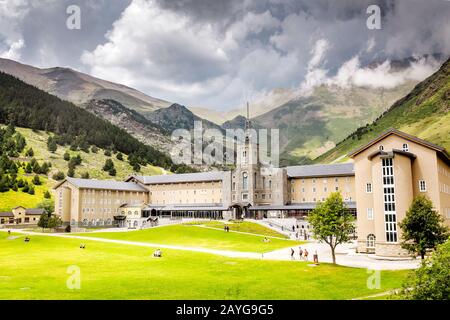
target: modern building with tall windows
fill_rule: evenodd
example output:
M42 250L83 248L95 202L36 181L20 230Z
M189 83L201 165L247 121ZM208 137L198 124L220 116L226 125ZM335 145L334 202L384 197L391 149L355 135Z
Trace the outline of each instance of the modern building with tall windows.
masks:
M406 213L414 198L419 195L426 195L433 203L436 209L444 216L446 223L450 225L450 157L444 148L397 130L391 129L363 146L353 151L349 156L354 160L357 213L358 251L363 252L374 252L379 255L390 256L397 256L407 254L400 248L401 232L398 223L405 217Z
M351 163L308 165L275 168L261 164L258 144L247 138L238 145L236 164L234 170L150 176L130 175L124 182L68 178L55 186L56 197L55 212L61 215L65 222L77 226L114 225L135 228L151 226L155 220L164 217L173 219L188 218L233 219L240 218L262 219L267 218L291 218L304 219L317 203L326 199L331 192L340 192L348 208L357 218L358 251L395 257L404 254L399 245L401 234L398 225L416 195L425 194L432 200L436 208L446 219L446 223L450 224L450 157L443 148L396 130L389 130L372 141L350 153Z

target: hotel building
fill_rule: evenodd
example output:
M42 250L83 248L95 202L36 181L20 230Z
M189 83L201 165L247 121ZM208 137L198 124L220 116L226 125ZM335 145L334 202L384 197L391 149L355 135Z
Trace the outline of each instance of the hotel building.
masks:
M450 222L450 158L443 148L393 129L349 154L353 162L340 164L292 166L281 168L264 167L259 160L258 144L252 142L247 138L238 146L236 166L234 170L183 174L148 176L132 175L122 182L67 178L55 186L55 212L61 215L63 221L74 226L115 225L136 228L152 225L156 218L165 217L176 218L206 218L219 219L248 218L258 219L295 217L302 220L315 207L317 202L325 200L331 192L340 192L349 210L357 216L358 251L363 252L374 252L380 255L393 256L404 254L399 245L401 234L398 225L416 195L425 194L432 200L437 210Z

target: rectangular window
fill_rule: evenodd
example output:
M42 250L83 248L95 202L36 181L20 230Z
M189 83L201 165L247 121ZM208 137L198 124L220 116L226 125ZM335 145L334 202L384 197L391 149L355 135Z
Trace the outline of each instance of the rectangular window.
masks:
M374 219L373 212L373 208L367 208L367 218L368 220L372 220Z
M419 191L422 192L426 192L426 184L425 180L419 180Z
M384 206L385 226L386 242L397 242L397 227L395 201L395 192L393 166L393 158L386 158L382 160L382 167Z
M366 193L372 193L372 184L370 183L366 183Z

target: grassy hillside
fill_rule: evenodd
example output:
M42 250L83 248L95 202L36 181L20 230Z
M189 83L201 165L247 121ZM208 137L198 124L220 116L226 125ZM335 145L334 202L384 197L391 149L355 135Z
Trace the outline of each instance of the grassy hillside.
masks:
M338 162L347 160L346 155L354 149L368 142L383 132L391 128L395 128L441 146L450 151L450 58L441 67L437 72L419 84L406 96L392 105L383 115L370 124L359 128L344 140L337 144L337 146L315 159L315 162L320 163Z
M70 151L69 146L63 147L59 146L54 154L47 150L47 141L49 134L43 131L34 131L30 129L22 128L16 128L16 131L24 136L27 144L24 151L20 156L20 162L28 162L32 157L25 157L25 152L29 147L33 148L34 153L34 157L38 162L49 161L53 164L48 176L40 175L42 183L42 185L35 186L35 194L31 195L23 192L10 190L0 194L0 211L7 211L16 206L21 205L30 208L34 207L43 200L43 195L46 190L52 190L52 187L58 182L51 178L55 172L61 171L67 174L68 168L68 162L62 157L66 151L72 156L79 154L83 160L81 165L77 166L75 172L75 177L80 177L82 173L87 172L89 173L90 178L101 179L111 179L122 180L134 170L127 160L127 156L124 155L123 161L117 160L115 153L110 157L104 155L104 150L99 148L97 153L78 151ZM147 175L161 174L165 172L164 169L150 165L141 166L141 173ZM112 159L117 172L115 177L109 176L108 172L101 170L107 158ZM30 183L35 174L26 174L21 167L18 174L18 178L24 178Z
M280 132L280 141L281 161L283 165L292 164L309 163L315 158L334 147L340 141L360 126L375 119L398 99L407 94L414 87L415 83L411 81L392 89L376 89L357 87L343 88L324 85L316 88L311 96L294 99L267 113L252 119L258 126L268 128L278 128Z

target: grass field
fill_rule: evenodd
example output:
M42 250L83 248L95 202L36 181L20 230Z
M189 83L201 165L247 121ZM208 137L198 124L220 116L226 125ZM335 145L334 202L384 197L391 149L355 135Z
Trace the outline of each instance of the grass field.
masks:
M288 237L278 232L258 224L246 221L231 221L225 224L224 222L216 220L212 221L207 220L203 221L198 221L187 223L185 225L197 225L223 230L225 225L229 227L231 231L235 231L256 234L273 237L287 238Z
M91 237L153 243L184 246L208 248L212 249L229 250L247 252L255 252L262 253L290 246L296 246L302 242L278 239L272 239L267 243L263 243L263 237L236 233L231 232L227 233L220 229L215 230L213 229L203 228L193 225L173 225L136 231L126 232L91 232L87 234L79 234L82 235L87 235ZM270 231L272 230L262 227L266 230Z
M0 232L0 299L346 299L368 296L400 287L403 280L408 273L404 271L381 271L381 289L369 289L366 284L369 276L365 269L349 268L324 264L314 267L309 266L307 262L269 261L229 258L201 253L186 252L174 250L164 250L162 259L151 257L152 249L132 246L86 241L86 249L79 249L80 240L56 238L41 236L31 236L31 242L25 243L22 235L10 240L6 233ZM70 265L80 269L80 289L69 289L66 284L71 274L67 272Z

